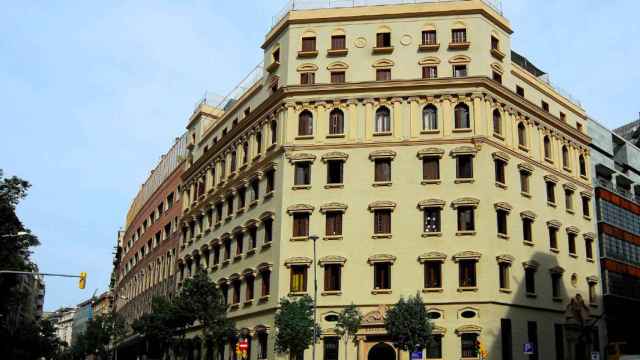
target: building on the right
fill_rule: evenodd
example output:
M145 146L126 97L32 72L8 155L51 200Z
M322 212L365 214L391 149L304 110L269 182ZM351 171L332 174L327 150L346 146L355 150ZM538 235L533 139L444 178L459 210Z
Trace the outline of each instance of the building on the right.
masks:
M595 195L595 204L600 254L604 306L609 344L619 344L623 353L631 354L640 352L636 327L640 319L640 313L636 310L640 303L640 149L632 143L636 131L627 126L611 131L592 119L588 124L588 132L592 139L591 161ZM619 129L627 130L618 134Z

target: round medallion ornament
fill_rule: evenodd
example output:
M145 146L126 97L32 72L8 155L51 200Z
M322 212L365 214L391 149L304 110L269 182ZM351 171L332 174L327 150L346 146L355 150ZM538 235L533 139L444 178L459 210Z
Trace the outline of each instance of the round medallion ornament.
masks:
M354 45L358 48L364 48L367 44L367 40L363 37L359 37L354 40Z
M411 35L407 34L403 34L405 35L402 35L400 42L403 46L407 46L411 44L412 43L412 39Z

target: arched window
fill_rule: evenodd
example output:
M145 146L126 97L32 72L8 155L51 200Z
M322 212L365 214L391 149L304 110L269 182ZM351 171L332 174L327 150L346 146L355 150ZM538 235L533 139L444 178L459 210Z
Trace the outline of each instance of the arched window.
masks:
M562 149L562 155L563 167L565 168L569 168L569 154L567 146L563 146Z
M463 103L459 103L454 109L455 119L455 129L466 129L470 127L469 109L467 105Z
M580 175L585 176L586 176L586 162L584 157L585 156L581 154L579 157L579 169Z
M502 133L502 121L500 111L496 108L493 112L493 130L494 134L498 134L501 135Z
M545 158L550 159L551 159L551 144L550 140L548 136L545 136L543 141L544 145L544 154Z
M430 104L424 107L422 114L422 124L423 130L437 130L438 128L437 113L437 109L434 105Z
M380 133L391 132L391 124L390 111L387 107L383 106L377 109L376 113L375 122L375 132Z
M270 125L271 137L271 144L275 144L277 141L277 124L276 120L272 120Z
M329 134L344 134L344 113L339 109L334 109L330 112L329 121Z
M527 145L526 132L526 128L524 124L525 123L520 122L518 125L518 144L523 147L526 147Z
M298 135L301 136L311 136L313 133L313 117L310 111L306 110L305 110L299 114L299 124Z
M261 154L262 152L262 134L259 130L255 135L256 145L256 152L257 154Z

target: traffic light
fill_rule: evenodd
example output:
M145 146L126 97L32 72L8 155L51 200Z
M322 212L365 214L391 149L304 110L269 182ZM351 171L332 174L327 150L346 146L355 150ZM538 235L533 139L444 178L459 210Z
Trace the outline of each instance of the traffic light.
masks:
M85 289L86 283L87 273L85 272L81 272L80 275L79 281L79 285L78 285L80 289Z

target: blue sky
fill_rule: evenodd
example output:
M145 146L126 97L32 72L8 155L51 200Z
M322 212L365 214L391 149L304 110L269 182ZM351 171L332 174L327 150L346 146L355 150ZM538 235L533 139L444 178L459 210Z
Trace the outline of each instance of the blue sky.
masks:
M261 0L155 1L133 0L97 3L72 1L5 1L0 15L0 166L7 176L17 175L33 183L29 196L18 208L20 217L40 238L42 245L35 250L35 257L42 271L68 273L89 272L89 281L86 290L78 290L75 280L48 278L45 308L49 310L65 305L73 305L107 288L117 230L122 226L130 201L160 157L182 131L195 104L206 91L224 95L261 60L260 45L274 15L284 6L285 0ZM579 99L592 116L610 127L616 127L638 117L639 106L637 85L640 77L636 65L640 50L637 44L640 33L635 16L640 8L637 1L553 0L503 0L503 11L514 27L513 47L551 75L552 81Z

